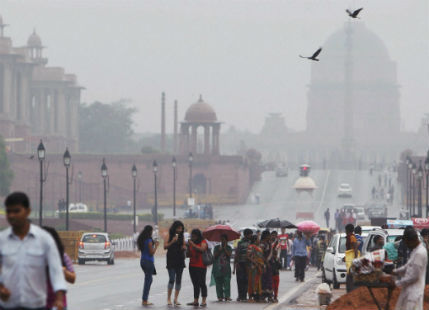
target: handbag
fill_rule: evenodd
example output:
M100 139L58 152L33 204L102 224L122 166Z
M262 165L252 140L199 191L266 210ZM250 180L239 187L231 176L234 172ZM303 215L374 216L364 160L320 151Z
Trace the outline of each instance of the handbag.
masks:
M202 259L203 263L205 266L209 266L213 264L214 260L213 254L209 248L207 248L202 254Z

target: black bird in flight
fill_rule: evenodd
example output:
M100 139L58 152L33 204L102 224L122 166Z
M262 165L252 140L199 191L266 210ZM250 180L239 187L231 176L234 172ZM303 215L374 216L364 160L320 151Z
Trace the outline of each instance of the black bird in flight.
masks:
M359 18L358 15L363 8L359 8L361 9L358 9L352 12L350 10L346 9L347 14L348 12L349 17L354 18Z
M299 56L299 57L304 58L315 61L319 61L319 59L317 59L318 54L319 55L322 50L322 48L319 48L311 57L307 57L300 55Z

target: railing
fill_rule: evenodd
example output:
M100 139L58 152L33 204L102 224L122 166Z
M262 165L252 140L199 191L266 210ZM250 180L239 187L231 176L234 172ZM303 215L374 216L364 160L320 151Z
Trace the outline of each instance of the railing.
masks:
M133 251L136 249L136 245L134 240L133 237L124 237L126 238L112 239L112 241L113 247L115 251Z

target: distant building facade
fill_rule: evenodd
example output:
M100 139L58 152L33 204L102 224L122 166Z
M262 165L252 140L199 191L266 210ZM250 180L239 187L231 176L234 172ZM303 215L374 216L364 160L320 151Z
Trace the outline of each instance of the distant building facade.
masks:
M66 74L64 69L60 67L47 67L48 59L43 56L44 45L35 30L29 37L26 45L22 47L13 47L11 38L4 36L5 25L0 15L0 133L6 140L7 144L11 151L21 153L28 153L35 150L40 139L43 139L44 143L50 152L61 153L67 147L74 152L78 151L78 112L82 87L77 84L76 76L72 74Z

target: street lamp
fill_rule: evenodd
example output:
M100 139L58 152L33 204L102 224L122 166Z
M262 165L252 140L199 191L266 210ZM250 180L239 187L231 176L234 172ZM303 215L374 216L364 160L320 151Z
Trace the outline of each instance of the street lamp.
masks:
M155 225L158 225L158 210L157 191L157 178L158 166L156 160L154 160L153 163L154 182L154 210L153 214Z
M103 158L101 169L101 175L103 179L104 191L104 232L107 232L107 186L108 170L107 166L105 162L105 158Z
M418 216L419 218L422 217L422 185L423 173L422 162L420 159L419 167L417 171L418 189Z
M425 194L426 200L426 217L428 217L429 215L429 152L428 150L427 156L425 162L425 166L426 180L425 184L426 190Z
M192 198L192 170L193 156L192 152L190 152L188 157L189 169L189 197Z
M415 218L415 204L415 194L416 180L417 168L415 163L413 163L412 166L412 213Z
M69 186L71 183L69 180L69 170L71 163L71 156L69 151L67 147L66 150L63 156L63 162L66 169L66 231L70 230L69 229Z
M410 203L410 194L409 189L410 185L409 178L409 173L410 175L409 168L410 158L407 154L405 163L406 171L406 208L409 209Z
M133 184L133 223L133 227L134 235L136 232L136 185L137 169L135 164L133 164L131 171L132 172Z
M408 178L408 207L410 215L412 215L411 209L412 203L412 168L413 164L411 158L412 157L408 157L407 162L408 162L407 166Z
M82 202L82 179L83 175L81 171L79 171L77 175L79 183L78 185L79 187L79 202Z
M176 168L177 164L176 159L173 155L172 161L173 173L173 216L175 219L176 215Z
M45 159L45 151L46 151L42 141L41 139L37 149L37 152L40 165L40 195L39 214L39 226L42 226L43 210L43 184L45 180L44 181L43 172L43 163Z

